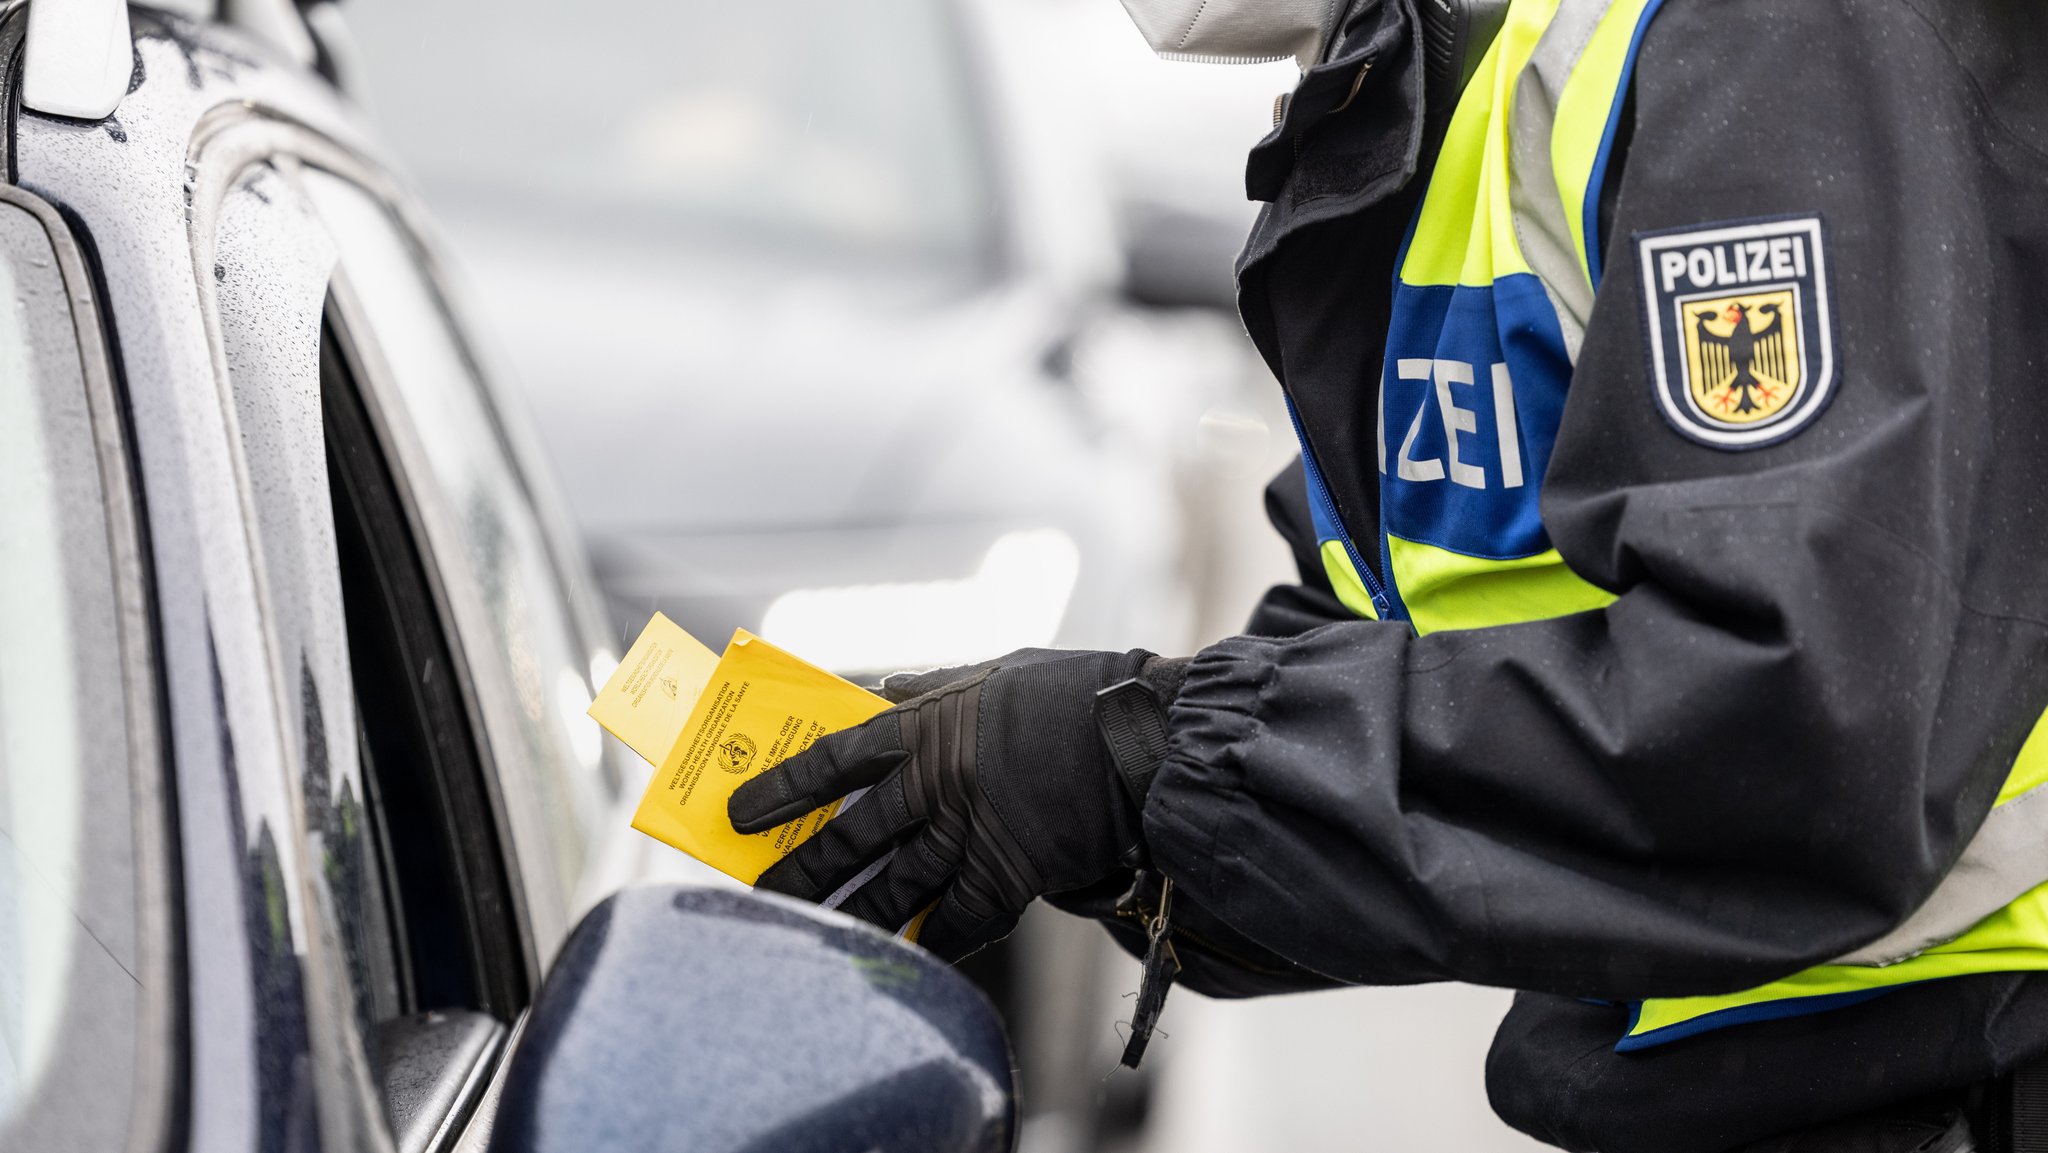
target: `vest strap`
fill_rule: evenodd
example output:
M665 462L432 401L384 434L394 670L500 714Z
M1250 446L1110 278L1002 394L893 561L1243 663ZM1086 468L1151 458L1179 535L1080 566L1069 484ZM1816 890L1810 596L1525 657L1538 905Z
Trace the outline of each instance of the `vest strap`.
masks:
M1983 1128L1981 1153L2048 1153L2048 1057L2036 1057L1984 1086L1982 1114Z
M1608 0L1562 0L1516 81L1510 112L1509 155L1509 195L1516 242L1528 267L1540 279L1556 312L1569 357L1575 363L1593 303L1593 286L1579 256L1568 209L1552 163L1552 147L1560 99L1595 31L1610 6Z

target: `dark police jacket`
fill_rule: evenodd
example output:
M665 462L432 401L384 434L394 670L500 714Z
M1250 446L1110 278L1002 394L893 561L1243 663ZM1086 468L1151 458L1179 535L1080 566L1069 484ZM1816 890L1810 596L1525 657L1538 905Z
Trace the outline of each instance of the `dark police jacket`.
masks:
M1606 608L1531 623L1417 635L1405 622L1353 619L1328 595L1296 472L1275 484L1275 521L1301 552L1304 584L1271 593L1248 632L1197 654L1172 712L1172 748L1148 799L1144 821L1152 859L1176 884L1184 984L1224 996L1323 986L1456 980L1524 989L1488 1063L1494 1105L1517 1127L1572 1148L1699 1153L1989 1076L2048 1046L2048 995L2039 979L2001 973L1929 982L1823 1014L1726 1028L1638 1053L1614 1053L1630 1000L1735 992L1841 956L1897 927L1930 895L1984 818L2022 743L2048 703L2048 6L2029 0L1667 0L1644 37L1599 213L1605 270L1575 365L1540 499L1542 526L1573 572L1617 598ZM1239 266L1247 330L1289 393L1345 526L1370 541L1377 518L1376 413L1396 256L1433 157L1409 0L1364 5L1331 63L1310 71L1248 171L1264 210ZM1737 452L1682 436L1657 408L1632 237L1711 221L1818 213L1829 229L1837 358L1833 402L1792 437ZM1381 54L1354 100L1345 101L1364 51Z

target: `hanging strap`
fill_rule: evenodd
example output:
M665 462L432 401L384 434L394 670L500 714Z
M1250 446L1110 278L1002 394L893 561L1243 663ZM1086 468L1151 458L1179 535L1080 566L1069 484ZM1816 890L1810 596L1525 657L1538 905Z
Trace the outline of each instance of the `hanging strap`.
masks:
M1989 1084L1982 1100L1983 1142L1979 1153L2048 1153L2048 1054L2035 1058Z

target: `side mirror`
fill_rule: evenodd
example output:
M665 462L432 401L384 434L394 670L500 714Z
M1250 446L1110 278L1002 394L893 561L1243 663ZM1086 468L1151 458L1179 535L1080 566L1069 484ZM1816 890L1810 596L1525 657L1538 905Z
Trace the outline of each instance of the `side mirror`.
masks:
M531 1012L506 1078L490 1146L492 1153L660 1153L685 1150L724 1153L1008 1153L1015 1135L1015 1105L1008 1043L996 1013L981 992L933 956L848 917L777 897L725 890L651 887L624 890L592 910L566 942Z

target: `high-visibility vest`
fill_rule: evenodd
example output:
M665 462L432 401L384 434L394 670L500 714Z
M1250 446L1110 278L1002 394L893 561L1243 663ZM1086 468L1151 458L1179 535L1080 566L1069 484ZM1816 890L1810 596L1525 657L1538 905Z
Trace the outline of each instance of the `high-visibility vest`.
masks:
M1460 98L1401 256L1382 377L1378 454L1380 509L1377 579L1344 527L1304 436L1304 456L1321 558L1340 600L1360 617L1408 621L1417 633L1518 623L1603 607L1614 598L1576 576L1551 546L1538 513L1539 494L1602 267L1597 211L1623 101L1640 43L1663 0L1513 0L1503 28ZM1984 824L1926 903L1892 933L1839 959L1742 993L1641 1002L1618 1049L1641 1048L1738 1022L1796 1015L1864 1000L1904 984L1980 972L2048 970L2048 788L2048 718L2044 716L2022 748Z

